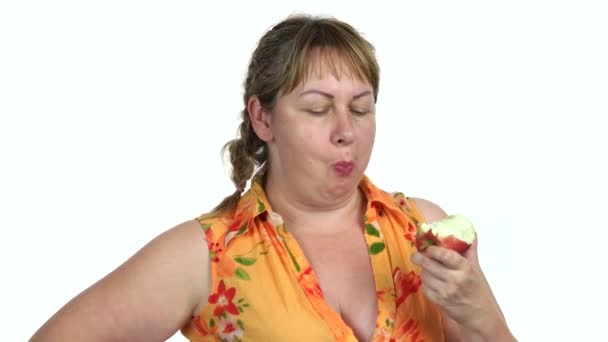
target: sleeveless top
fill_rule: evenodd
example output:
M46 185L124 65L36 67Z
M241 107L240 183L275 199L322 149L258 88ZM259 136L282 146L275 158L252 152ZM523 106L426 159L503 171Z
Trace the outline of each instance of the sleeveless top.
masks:
M357 341L353 332L340 316L326 304L315 274L294 237L286 229L279 214L272 211L261 182L261 177L257 177L247 192L243 195L234 211L222 217L210 217L203 215L197 218L205 232L211 260L211 288L207 304L181 329L181 333L191 341ZM372 341L444 341L441 312L438 307L427 299L421 291L420 268L410 262L410 256L415 250L414 241L418 223L425 221L412 200L401 193L388 193L376 188L365 175L358 186L366 196L367 204L364 218L365 228L363 233L367 244L374 277L378 307L376 326Z

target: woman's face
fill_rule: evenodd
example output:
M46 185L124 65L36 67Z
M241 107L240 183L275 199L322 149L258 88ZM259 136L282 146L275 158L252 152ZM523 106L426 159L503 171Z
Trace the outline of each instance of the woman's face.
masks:
M270 116L272 139L268 142L271 164L271 172L299 188L294 190L303 191L314 197L322 196L329 200L353 191L362 177L370 159L375 137L375 105L372 85L368 82L359 80L348 72L343 72L338 80L330 71L322 72L312 72L307 79L290 93L279 97Z

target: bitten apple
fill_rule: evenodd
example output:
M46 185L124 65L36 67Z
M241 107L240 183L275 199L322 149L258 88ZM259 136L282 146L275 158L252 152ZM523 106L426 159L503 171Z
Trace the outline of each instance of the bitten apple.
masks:
M471 246L475 238L475 229L473 225L464 215L454 214L437 221L430 223L422 223L418 225L416 240L416 248L422 252L429 246L434 245L450 249L462 254Z

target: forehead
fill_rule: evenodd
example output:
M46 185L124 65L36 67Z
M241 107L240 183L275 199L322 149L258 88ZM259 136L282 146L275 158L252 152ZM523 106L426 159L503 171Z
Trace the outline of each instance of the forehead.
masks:
M332 92L360 92L364 90L371 90L372 85L356 66L348 62L347 58L336 53L326 54L319 52L315 52L308 58L305 70L300 74L301 76L299 81L291 92L284 95L296 95L301 92L312 88Z
M327 73L311 75L307 80L298 85L288 96L292 98L309 98L315 94L325 95L325 97L334 98L346 98L350 100L353 97L361 98L363 93L368 94L369 98L373 99L373 94L372 87L369 83L347 75L343 75L339 78L335 77L332 73Z
M306 70L302 73L303 78L300 81L300 85L310 80L315 81L332 78L339 81L343 79L357 81L370 84L365 76L352 60L350 60L347 54L343 52L341 53L334 49L321 49L317 48L312 50L309 55L307 61Z

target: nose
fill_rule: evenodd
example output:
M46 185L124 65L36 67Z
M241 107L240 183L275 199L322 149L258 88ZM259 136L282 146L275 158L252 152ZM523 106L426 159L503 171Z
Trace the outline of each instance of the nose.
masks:
M349 110L341 110L334 112L334 125L331 136L331 140L333 144L338 145L348 145L352 143L354 139L352 116Z

